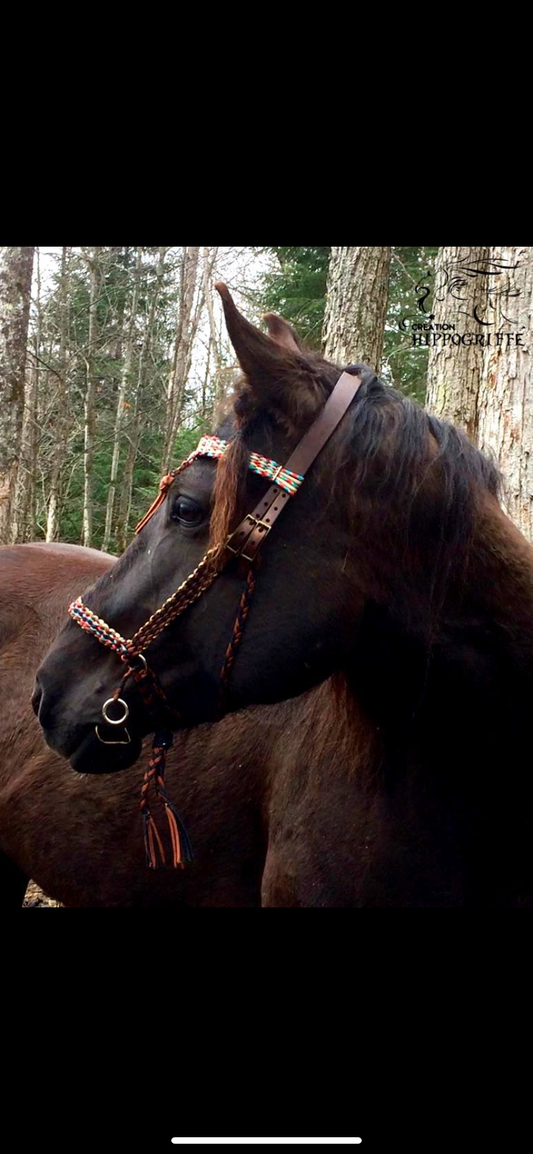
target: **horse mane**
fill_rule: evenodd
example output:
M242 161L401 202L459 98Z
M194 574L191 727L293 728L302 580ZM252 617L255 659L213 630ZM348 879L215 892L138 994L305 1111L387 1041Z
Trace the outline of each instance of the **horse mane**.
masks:
M384 382L367 366L359 362L346 369L362 377L362 384L350 408L312 470L306 483L321 488L321 516L326 517L332 503L340 503L357 537L382 549L384 540L401 560L407 578L410 566L431 563L429 602L440 608L450 570L465 575L474 534L477 503L481 491L499 499L502 477L496 465L472 444L465 433L448 422L440 420ZM292 387L292 406L284 411L259 404L245 377L238 381L232 411L225 414L218 435L235 438L217 469L211 525L212 544L223 544L237 513L241 511L247 471L246 439L266 426L282 428L292 445L298 441L330 393L343 369L315 354L306 353L294 359L299 364Z

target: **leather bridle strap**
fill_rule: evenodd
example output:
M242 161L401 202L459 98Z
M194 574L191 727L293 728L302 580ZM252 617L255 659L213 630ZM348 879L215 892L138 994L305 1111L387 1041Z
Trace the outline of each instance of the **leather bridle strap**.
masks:
M305 434L283 468L304 476L340 422L362 383L361 377L343 371L332 391L322 411ZM290 494L274 483L251 513L247 515L228 539L227 548L233 553L251 562L255 559L258 550L283 509L288 503Z

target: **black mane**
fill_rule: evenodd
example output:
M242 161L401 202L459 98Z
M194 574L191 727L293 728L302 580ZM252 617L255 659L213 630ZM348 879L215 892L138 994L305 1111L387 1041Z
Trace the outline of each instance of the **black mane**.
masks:
M432 617L442 603L449 571L466 572L473 537L476 505L481 490L499 498L502 478L496 465L470 442L465 432L425 411L422 407L383 382L365 363L350 364L346 370L362 377L362 385L337 430L309 474L307 483L320 488L323 517L328 517L332 503L340 504L354 528L355 539L384 543L395 554L397 566L403 567L403 557L416 565L424 550L424 567L430 575ZM231 437L231 420L236 414L240 429L235 446L233 479L245 483L246 465L246 443L264 422L283 423L294 445L305 431L296 417L292 429L286 415L256 408L244 380L235 401L232 417L227 414L219 427L219 435ZM324 404L343 369L314 354L299 357L297 391L304 389L306 369L310 394ZM407 570L403 574L406 583L411 579Z

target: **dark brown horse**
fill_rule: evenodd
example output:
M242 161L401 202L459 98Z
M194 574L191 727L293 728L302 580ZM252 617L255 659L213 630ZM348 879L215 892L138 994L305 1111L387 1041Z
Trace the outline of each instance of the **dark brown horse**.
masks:
M360 761L357 743L348 749L339 710L343 708L330 681L298 699L272 707L255 707L212 724L177 733L168 758L167 775L170 793L187 818L195 853L194 867L186 871L146 869L139 810L140 772L133 781L130 775L83 776L73 772L67 762L48 748L30 704L35 670L64 619L65 607L75 595L109 570L115 559L106 554L76 546L37 543L0 549L0 696L3 706L3 732L0 761L0 905L20 907L29 877L35 878L50 896L71 907L107 907L254 906L278 903L277 887L270 858L265 872L268 835L292 820L292 798L318 786L310 766L313 751L330 806L338 789L353 789L342 773L342 764ZM302 856L301 875L291 900L307 904L331 904L331 891L317 886L316 872L323 832L321 821L328 820L327 805L315 830L299 829L293 842ZM347 877L346 896L336 884L337 903L350 900L351 879ZM306 889L306 877L313 876L313 884ZM149 741L142 754L148 759Z
M348 791L347 803L351 804L353 764L365 765L357 742L347 746L342 703L330 681L299 698L273 707L255 707L212 724L176 734L166 771L171 795L186 815L196 857L192 869L151 871L146 868L139 811L140 772L133 781L130 775L83 776L72 772L67 762L48 748L29 702L36 668L64 619L65 607L76 594L108 571L116 559L96 551L66 544L35 544L0 549L0 698L3 704L3 733L0 763L0 905L20 906L30 876L53 897L71 907L259 906L279 903L272 854L265 870L268 836L293 821L293 797L301 797L304 813L306 792L321 782L329 800L314 830L296 823L294 842L300 857L301 878L296 882L290 903L331 905L332 895L326 867L327 886L316 885L324 826L337 792ZM335 889L338 904L350 901L351 877L347 875L344 888L338 880ZM309 768L313 757L321 777ZM147 759L149 742L142 753Z
M435 419L385 385L365 366L352 366L364 382L343 419L265 543L248 619L232 671L226 709L283 701L335 676L335 684L305 700L296 738L291 718L283 737L289 772L277 776L263 795L268 843L262 890L264 904L436 906L533 905L533 791L527 750L533 667L533 551L498 506L498 471L456 428ZM270 316L268 337L246 321L222 287L228 329L245 376L232 414L217 432L233 442L219 464L199 459L172 482L165 501L116 565L84 599L89 608L128 638L196 567L210 542L222 552L226 536L256 504L269 485L247 469L250 450L283 463L323 409L342 369L302 350L286 322ZM132 678L125 691L134 741L125 753L110 746L97 765L95 727L101 720L101 706L119 680L118 658L70 621L58 636L40 670L34 700L47 741L79 771L122 769L137 758L142 737L154 727ZM189 726L218 717L221 669L244 582L237 563L227 566L203 595L149 645L148 657L170 705ZM320 700L332 711L323 727L314 718ZM269 740L258 732L258 750Z
M261 803L266 777L264 762L270 733L275 729L277 710L252 710L217 726L209 725L178 734L168 760L168 783L173 796L186 812L195 844L194 870L146 869L139 806L141 774L85 778L73 772L67 762L48 748L31 707L31 695L36 669L64 619L65 609L75 595L107 572L115 560L111 556L75 546L35 544L0 549L0 699L2 703L2 740L0 760L0 904L20 906L29 877L33 878L53 897L70 907L151 906L260 906L260 890L266 850L266 839Z

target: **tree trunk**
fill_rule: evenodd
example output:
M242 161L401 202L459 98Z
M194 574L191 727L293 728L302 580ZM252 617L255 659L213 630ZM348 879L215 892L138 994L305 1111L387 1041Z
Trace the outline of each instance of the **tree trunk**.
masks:
M477 445L484 451L494 454L504 474L504 504L509 515L532 544L533 536L533 247L502 247L491 249L491 260L506 262L508 269L498 286L500 293L504 290L519 291L519 296L498 295L493 298L495 324L490 327L491 334L502 334L502 344L491 343L483 349L483 376L477 408ZM522 343L516 344L515 333ZM508 332L512 337L507 341Z
M472 440L476 441L478 416L477 412L480 386L483 370L483 351L480 345L453 344L451 337L453 330L446 330L448 341L442 335L435 345L430 346L426 408L440 418L445 418L465 429ZM487 282L485 277L477 276L471 279L462 274L457 263L479 265L489 259L492 249L485 247L444 247L439 250L435 268L435 288L432 325L455 325L458 335L479 328L472 316L475 307L483 308L486 302ZM441 336L436 327L429 336ZM453 281L463 280L462 285Z
M167 417L162 459L162 472L166 472L170 466L174 443L178 427L186 382L188 361L190 364L191 334L191 320L196 286L199 255L199 247L184 248L181 272L180 298L177 321L173 363L167 390Z
M47 517L46 541L54 541L59 539L59 521L61 477L65 461L67 434L67 405L68 401L67 384L67 345L68 323L68 248L62 247L59 311L60 331L59 376L55 417L55 443L53 451Z
M206 264L205 297L208 315L210 336L209 347L213 353L217 373L221 372L223 366L222 361L219 341L217 333L213 305L212 285L211 285ZM214 264L214 257L211 267L211 275ZM214 250L216 255L218 250Z
M30 364L26 366L25 379L25 391L20 458L10 536L12 543L22 542L36 535L36 485L37 463L37 413L39 378L39 363L38 359L41 340L41 298L40 261L39 247L35 251L36 281L35 356L30 350Z
M6 247L0 250L0 543L9 543L11 539L14 504L20 455L25 393L25 373L34 253L34 248Z
M84 494L82 540L83 545L90 547L92 543L93 513L93 476L95 429L95 394L96 390L95 363L97 332L97 304L99 281L98 260L100 249L95 247L92 259L88 260L90 271L89 329L88 340L88 353L86 363L86 379L84 441Z
M35 349L34 366L32 375L33 385L33 391L31 411L31 432L30 436L31 454L31 469L29 485L28 512L30 541L37 537L37 488L38 466L38 425L39 397L41 376L39 359L41 350L42 336L41 276L40 271L40 256L39 249L37 249L36 290L36 322L34 342Z
M118 394L114 434L113 451L106 511L105 529L102 547L103 551L108 551L111 538L114 508L120 456L121 437L126 394L131 383L133 360L135 324L137 309L141 263L142 258L140 249L138 249L135 269L125 353L121 378Z
M208 342L206 363L203 382L202 385L202 394L201 411L202 419L205 419L207 412L207 393L210 375L211 355L212 341L210 337Z
M326 358L340 365L363 362L379 373L381 364L388 292L388 282L392 248L362 247L341 247L331 249L328 277L326 309L323 334L324 354Z
M200 319L206 300L209 285L212 279L214 265L218 254L218 248L214 247L211 251L206 246L203 256L204 271L200 290L198 294L195 308L188 336L187 345L187 355L184 373L184 379L185 383L188 381L191 365L194 346ZM183 401L184 388L181 391L181 401ZM181 409L178 417L181 415ZM179 427L179 418L178 423L177 427Z
M463 427L476 445L498 461L504 476L504 504L508 514L533 544L533 383L531 379L533 327L533 249L521 247L494 248L448 248L440 250L436 270L436 298L433 311L435 323L455 324L457 335L475 334L476 344L456 344L441 342L430 350L427 408L437 415ZM456 298L447 292L456 261L463 259L491 271L491 276L477 276L470 285L458 286ZM478 323L472 314L475 306L483 323ZM458 294L465 297L468 289L467 302L457 299ZM504 268L496 273L500 261ZM489 284L495 292L487 291Z
M152 292L149 315L140 352L137 373L137 383L133 400L133 413L126 460L121 489L116 535L118 552L123 552L126 546L132 498L133 476L138 449L140 430L141 405L145 365L152 341L155 313L160 293L164 270L166 247L160 247L155 283Z

